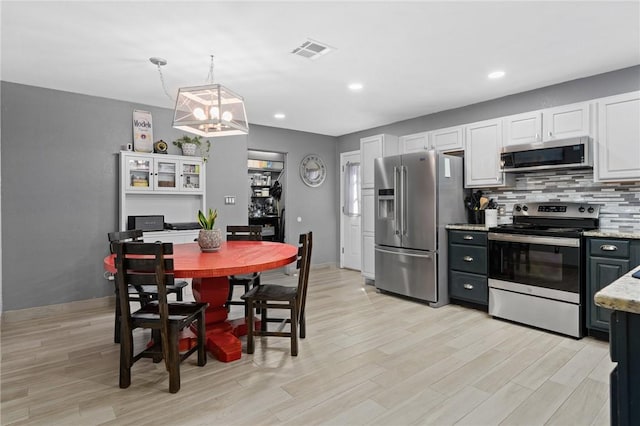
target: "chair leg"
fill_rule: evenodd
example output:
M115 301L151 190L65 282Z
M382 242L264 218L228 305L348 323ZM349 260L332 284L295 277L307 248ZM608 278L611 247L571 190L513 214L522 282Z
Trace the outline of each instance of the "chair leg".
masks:
M177 288L176 297L177 301L183 301L183 288L179 288L178 290Z
M253 299L247 299L245 302L248 307L248 312L246 322L247 320L247 354L253 354L254 352L254 309Z
M260 308L256 310L260 312L261 318L261 331L265 332L267 331L268 315L267 307L258 305Z
M198 353L198 366L205 366L207 362L206 345L206 332L205 317L205 313L203 310L198 317Z
M227 311L230 311L230 307L231 305L230 303L233 297L234 286L230 283L229 286L229 290L227 300L225 304Z
M291 319L291 328L290 332L291 336L291 356L298 356L298 323L297 308L297 304L296 299L290 303Z
M167 360L167 364L169 372L169 389L170 393L177 393L180 389L180 358L178 342L178 335L179 329L173 325L169 331L169 340L168 344L169 346L169 359Z
M161 342L162 338L161 337L161 331L158 329L152 329L151 332L151 338L154 344L158 344L160 341L162 345L165 342ZM153 355L152 359L153 363L158 363L162 361L163 357L162 353L158 353Z
M131 368L133 361L133 337L130 330L126 330L120 333L122 337L124 334L124 341L121 341L120 346L120 361L119 384L119 388L129 388L131 381Z
M301 338L305 338L306 336L306 321L305 314L306 313L302 312L301 313L298 320L299 326L299 337Z
M121 319L121 310L119 297L119 293L116 288L115 294L116 296L116 301L114 319L114 343L120 343L121 339L121 331L120 327L121 327L120 323Z

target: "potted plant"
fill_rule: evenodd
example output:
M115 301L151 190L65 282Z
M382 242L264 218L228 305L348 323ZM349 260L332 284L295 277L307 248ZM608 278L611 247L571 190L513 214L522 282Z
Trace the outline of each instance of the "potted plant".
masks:
M217 218L217 210L213 210L209 208L206 216L200 209L197 218L199 223L202 228L199 232L198 239L198 244L203 252L211 252L219 250L222 240L222 234L220 228L214 228L215 222Z
M176 146L182 150L183 155L188 156L196 156L196 149L199 149L201 155L204 162L207 162L211 145L210 139L203 141L201 136L197 136L191 137L187 135L183 135L183 136L173 141L173 145Z

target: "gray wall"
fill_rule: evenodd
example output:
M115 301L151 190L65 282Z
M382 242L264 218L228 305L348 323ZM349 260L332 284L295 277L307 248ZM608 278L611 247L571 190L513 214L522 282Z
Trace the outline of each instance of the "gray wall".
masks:
M3 307L5 311L100 297L112 294L112 288L103 278L102 260L108 251L106 234L118 227L118 150L132 139L132 109L142 109L152 112L155 140L172 141L183 133L171 128L172 110L10 83L2 82L1 93L2 118L1 140L2 223ZM211 139L213 143L207 167L207 205L219 209L219 227L234 223L247 223L248 194L246 165L248 140L252 148L290 153L287 162L288 179L287 207L288 217L302 216L302 224L287 222L288 241L299 232L309 229L316 230L313 263L336 263L337 238L335 182L336 138L251 125L250 135ZM316 153L324 157L329 168L327 182L318 189L305 188L297 174L298 161L307 153ZM236 206L224 206L224 195L236 195ZM179 150L170 144L170 153L178 154Z
M359 138L382 133L386 133L399 136L458 125L550 107L584 101L601 97L628 92L640 89L640 66L628 68L546 87L467 106L423 116L338 137L338 149L340 153L359 149Z

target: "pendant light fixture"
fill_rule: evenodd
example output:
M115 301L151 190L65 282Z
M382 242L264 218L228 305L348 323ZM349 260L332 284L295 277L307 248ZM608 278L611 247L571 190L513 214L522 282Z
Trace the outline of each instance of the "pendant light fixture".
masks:
M173 127L191 133L206 137L213 137L248 134L248 125L244 101L242 97L220 84L214 84L213 74L214 58L212 54L208 78L209 82L205 85L190 87L184 87L179 89L176 101L174 114ZM159 58L150 58L151 62L157 65L159 70L161 65L165 65L166 61L162 63L154 60Z

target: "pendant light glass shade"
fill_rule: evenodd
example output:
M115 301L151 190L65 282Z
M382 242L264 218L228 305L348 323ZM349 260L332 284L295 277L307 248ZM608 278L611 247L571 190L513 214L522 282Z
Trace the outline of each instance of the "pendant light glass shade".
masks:
M243 98L226 88L218 84L210 84L201 86L180 88L177 97L174 116L173 127L178 129L205 137L212 137L247 134L249 130Z

